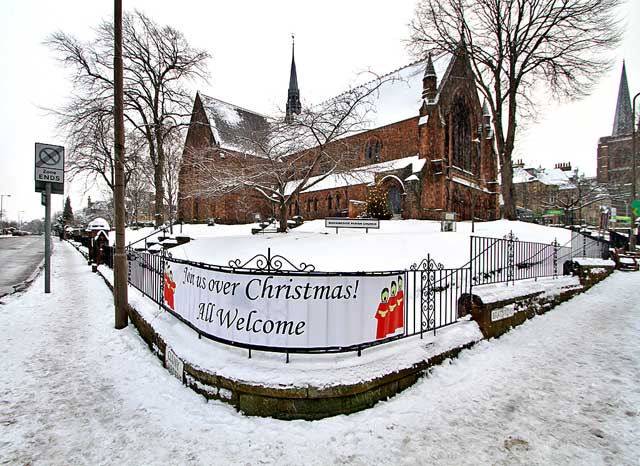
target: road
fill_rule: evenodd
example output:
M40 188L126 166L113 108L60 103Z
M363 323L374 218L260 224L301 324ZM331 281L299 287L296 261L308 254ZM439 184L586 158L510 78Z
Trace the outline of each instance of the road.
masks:
M44 236L12 236L0 238L0 283L0 297L14 290L12 286L27 280L42 260L44 256ZM57 240L52 239L52 244Z

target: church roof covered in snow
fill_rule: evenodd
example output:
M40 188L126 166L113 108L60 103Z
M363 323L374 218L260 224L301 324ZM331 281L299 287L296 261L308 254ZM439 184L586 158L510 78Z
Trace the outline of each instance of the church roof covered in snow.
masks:
M244 153L255 153L255 141L260 139L260 135L266 131L268 127L267 117L258 113L205 95L199 94L216 143L222 148Z
M311 187L302 191L304 193L333 189L343 187L374 183L376 174L400 170L411 166L411 174L420 173L426 162L426 159L422 159L417 155L388 161L356 168L352 170L345 172L331 174ZM285 190L285 194L290 195L301 181L297 180L286 184ZM316 176L309 179L308 184L315 182L323 176Z
M371 98L372 111L368 115L364 130L377 128L418 116L422 103L423 79L427 63L427 58L405 66L380 77L382 83ZM453 55L449 54L443 54L432 60L439 89L445 81ZM375 80L363 85L375 85Z

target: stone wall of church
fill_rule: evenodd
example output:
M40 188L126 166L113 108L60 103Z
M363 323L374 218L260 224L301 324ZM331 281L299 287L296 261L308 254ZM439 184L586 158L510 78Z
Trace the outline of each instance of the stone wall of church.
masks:
M632 139L630 134L626 136L612 137L603 137L599 140L597 152L597 179L599 182L616 184L617 183L629 183L631 180L631 169Z
M289 213L291 218L292 215L300 215L306 220L320 219L328 217L344 217L348 216L349 206L351 200L366 202L367 188L365 185L357 185L332 189L315 191L307 193L302 193L298 195L297 203L292 203Z

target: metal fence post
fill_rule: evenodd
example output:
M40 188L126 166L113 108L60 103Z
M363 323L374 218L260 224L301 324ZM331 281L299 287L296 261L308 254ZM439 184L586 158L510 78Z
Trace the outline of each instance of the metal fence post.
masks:
M160 286L158 303L159 305L159 309L162 309L164 298L164 286L165 278L164 276L166 268L165 257L165 252L164 247L160 254L160 258L159 263L160 267L159 272L159 284Z
M474 276L473 273L473 267L474 257L475 257L473 253L474 247L473 249L474 243L474 237L470 235L470 249L469 270L469 294L472 295L473 281L472 277Z
M553 273L554 273L553 277L556 278L558 277L558 252L559 244L556 237L553 242L552 244L553 248Z
M514 286L515 284L515 259L514 244L517 239L512 230L505 238L507 241L507 286L510 280Z

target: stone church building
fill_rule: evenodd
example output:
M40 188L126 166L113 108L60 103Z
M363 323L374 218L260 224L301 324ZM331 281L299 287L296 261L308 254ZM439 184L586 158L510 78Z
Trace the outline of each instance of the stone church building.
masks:
M598 140L597 153L597 181L606 185L616 200L612 204L621 212L629 211L626 198L630 197L630 187L632 180L632 157L633 115L630 94L627 79L625 63L623 61L613 126L611 135L602 137ZM638 169L636 175L640 174Z
M374 112L363 130L349 137L348 142L359 149L351 171L331 175L307 190L299 193L289 206L289 216L300 215L306 219L357 215L362 212L368 194L374 186L385 196L389 212L397 219L442 219L445 212L456 212L458 220L498 218L499 186L497 180L497 165L490 114L479 98L472 71L464 50L460 48L456 53L442 55L409 64L382 77L383 82L373 97ZM246 188L222 195L210 196L195 188L194 181L203 162L212 168L228 162L230 154L256 157L246 143L249 134L269 125L264 115L198 93L195 98L192 115L186 139L179 181L179 217L186 222L216 218L225 223L245 223L273 215L273 206L261 196ZM295 61L293 55L287 103L287 119L294 118L301 108Z

